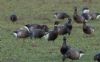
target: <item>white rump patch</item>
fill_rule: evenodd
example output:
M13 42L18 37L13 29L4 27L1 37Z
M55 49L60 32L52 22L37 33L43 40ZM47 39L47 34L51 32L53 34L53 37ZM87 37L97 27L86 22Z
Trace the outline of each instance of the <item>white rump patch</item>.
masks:
M27 32L30 32L29 28L25 26L23 27L29 31Z
M81 53L80 53L80 57L78 58L80 58L85 54Z
M83 10L83 13L89 13L90 11L88 8L87 10Z
M100 15L97 15L96 19L99 19L100 17Z
M56 18L58 18L56 14L53 16Z
M13 33L13 34L17 39L17 33Z
M49 33L43 36L45 39L48 39L49 35Z

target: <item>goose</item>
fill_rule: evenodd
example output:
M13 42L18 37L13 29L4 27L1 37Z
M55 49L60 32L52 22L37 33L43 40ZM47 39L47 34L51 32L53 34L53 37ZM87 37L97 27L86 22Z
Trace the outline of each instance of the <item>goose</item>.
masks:
M68 20L69 21L65 23L64 26L66 26L68 30L68 34L70 35L72 30L72 26L73 28L72 24L72 20L69 16Z
M47 25L43 25L35 24L27 24L23 27L29 31L33 31L35 29L41 29L45 31L46 32L48 32L49 29Z
M45 34L45 32L43 30L39 29L34 29L34 30L30 32L30 36L31 40L33 38L37 39L35 38L42 38Z
M88 35L92 34L94 32L94 28L86 24L88 22L84 21L83 24L83 32Z
M88 7L84 7L82 10L82 13L90 13L90 11Z
M83 16L79 15L78 14L77 7L74 7L74 9L73 18L76 23L83 23L84 19L85 20Z
M62 60L64 61L62 62L64 62L66 58L68 58L72 60L79 60L84 54L84 52L80 50L78 50L74 48L73 48L70 46L66 44L66 37L64 35L63 39L63 43L61 48L60 51L63 56Z
M66 41L66 37L64 35L63 39L63 43L61 49L60 47L60 52L63 56L62 60L64 61L63 57L64 58L66 54L66 53L70 47L70 46L67 45Z
M13 13L10 17L10 19L12 22L16 22L18 19L16 15L14 14Z
M64 25L58 25L60 23L57 23L57 24L58 34L61 35L69 34L70 35L72 28L72 18L71 20L70 16Z
M63 12L56 12L55 14L54 12L54 17L58 19L62 19L62 20L69 17L69 15L67 13Z
M25 38L29 37L29 32L27 30L21 29L19 29L15 31L14 30L13 35L17 38Z
M57 27L56 23L54 23L54 29L50 31L45 35L44 34L44 38L48 40L49 41L53 41L53 43L58 36Z
M82 14L85 18L88 17L88 19L92 20L99 19L100 17L100 13L96 12L90 12L89 8L85 7L84 7L82 11Z
M99 53L95 55L94 58L95 61L100 62L100 53Z

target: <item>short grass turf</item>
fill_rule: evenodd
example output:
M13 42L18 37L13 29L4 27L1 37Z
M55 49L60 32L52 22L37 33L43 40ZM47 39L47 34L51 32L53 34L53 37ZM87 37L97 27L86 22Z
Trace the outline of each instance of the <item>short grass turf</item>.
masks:
M49 42L43 38L41 39L29 39L31 38L23 39L17 39L12 35L13 31L22 27L26 24L31 23L43 24L47 24L48 25L50 29L52 29L54 21L56 20L53 15L56 11L57 12L63 11L67 13L71 16L72 16L73 12L73 7L76 5L78 8L79 13L81 13L82 7L86 5L80 0L45 0L0 0L0 62L62 62L62 56L59 51L62 44L62 36L60 36L56 39L54 43L50 42ZM68 44L75 48L83 50L85 53L85 55L79 60L73 61L76 62L94 62L93 58L95 54L100 52L100 19L98 20L89 21L88 24L89 24L95 28L94 36L90 37L85 37L85 35L82 31L82 24L78 24L74 22L73 23L73 29L71 34L72 35L68 37ZM92 12L100 12L100 2L99 0L95 0L90 4L88 4L88 5ZM9 19L9 16L14 13L18 16L18 20L16 23L12 23ZM65 62L70 62L69 58L68 60L67 58ZM65 21L62 20L62 23L66 22Z

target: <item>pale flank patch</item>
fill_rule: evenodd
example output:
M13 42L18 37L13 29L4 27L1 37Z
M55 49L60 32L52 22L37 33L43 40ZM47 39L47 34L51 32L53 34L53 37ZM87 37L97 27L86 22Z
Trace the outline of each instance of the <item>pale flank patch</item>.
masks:
M13 33L13 34L17 39L17 33Z
M23 27L29 31L29 28L25 26Z
M99 19L100 17L100 15L97 15L96 19Z
M45 39L48 39L49 35L49 33L43 36Z
M84 10L83 13L89 13L91 11L89 10Z
M85 54L81 53L80 53L80 57L78 58L80 58Z
M92 32L94 32L94 30L95 29L91 28Z
M57 18L57 15L56 14L53 16Z

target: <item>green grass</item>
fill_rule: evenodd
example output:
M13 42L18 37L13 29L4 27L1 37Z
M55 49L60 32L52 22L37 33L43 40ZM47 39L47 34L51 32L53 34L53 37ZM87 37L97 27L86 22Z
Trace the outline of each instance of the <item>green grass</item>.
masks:
M53 17L53 13L57 12L62 11L66 12L72 16L73 12L73 6L76 5L78 6L80 13L80 11L84 5L83 4L81 0L79 0L75 3L73 5L73 0L0 0L0 41L0 62L62 62L61 57L62 57L59 51L60 48L62 44L62 36L59 36L57 39L54 44L43 39L34 39L32 40L28 38L26 39L15 39L17 38L13 37L12 32L17 29L21 27L23 27L23 25L30 23L46 24L50 27L52 27L54 20L57 20ZM83 37L85 36L82 31L82 27L81 23L80 25L73 22L73 29L72 33L70 37L68 37L68 43L72 46L78 49L83 49L81 50L85 51L85 55L79 60L73 62L95 62L93 61L93 57L96 53L100 52L100 21L98 20L93 20L95 21L90 21L89 24L93 26L95 28L95 32L93 37ZM90 9L94 11L95 13L96 11L100 12L99 5L100 7L100 2L99 0L95 0L92 4L89 4ZM19 19L17 23L14 23L14 24L10 22L9 17L12 13L13 13L17 14ZM70 62L70 60L68 59L64 62ZM63 20L62 24L64 22Z

